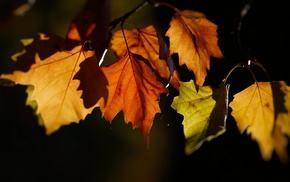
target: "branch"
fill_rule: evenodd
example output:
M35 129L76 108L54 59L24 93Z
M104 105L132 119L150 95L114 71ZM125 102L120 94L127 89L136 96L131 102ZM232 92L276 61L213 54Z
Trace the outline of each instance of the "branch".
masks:
M148 5L149 1L146 0L144 1L136 7L122 16L113 20L110 24L111 28L110 31L112 31L119 23L123 24L127 18L133 14L134 13L138 11L147 5Z

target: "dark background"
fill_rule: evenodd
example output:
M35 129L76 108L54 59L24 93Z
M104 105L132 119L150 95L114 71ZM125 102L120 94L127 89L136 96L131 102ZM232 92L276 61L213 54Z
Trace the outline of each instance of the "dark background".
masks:
M127 181L152 182L213 180L218 181L249 181L253 180L290 181L290 164L281 164L274 153L272 161L262 161L257 144L246 135L238 132L235 122L230 115L227 121L227 129L226 133L211 141L203 144L201 148L190 156L184 156L184 140L182 124L183 117L170 107L172 100L178 93L170 87L170 95L161 97L160 105L163 113L157 115L150 133L150 148L147 150L138 129L133 130L130 124L124 124L122 112L111 124L102 119L98 108L82 122L65 126L50 136L45 136L45 129L39 126L30 107L25 106L26 95L24 86L18 85L11 87L0 86L0 181L39 181L43 182L66 181L117 181ZM218 32L220 37L219 44L225 58L221 60L212 58L210 71L206 83L214 86L218 85L221 81L236 64L254 58L264 65L272 80L283 80L290 84L288 60L289 44L289 4L282 0L270 1L254 0L250 1L242 0L172 0L168 1L180 9L193 9L205 13L208 19L219 26ZM20 1L5 1L1 0L0 73L8 69L13 63L10 59L11 55L22 50L20 39L32 37L36 32L49 32L61 36L65 36L69 24L72 19L81 8L85 1L53 0L38 0L25 15L13 18L7 21L9 13ZM153 23L165 31L173 13L170 9L162 7L154 9L147 7L130 17L129 21L143 25ZM254 81L246 69L238 69L233 72L228 80L230 86L230 96L243 89ZM122 16L142 1L122 1L114 0L112 4L112 18ZM240 18L240 12L246 4L250 4L250 9L244 18L239 36L237 34L237 29ZM184 81L193 77L192 73L187 71L185 67L180 67L181 76ZM253 67L259 81L267 80L266 74Z

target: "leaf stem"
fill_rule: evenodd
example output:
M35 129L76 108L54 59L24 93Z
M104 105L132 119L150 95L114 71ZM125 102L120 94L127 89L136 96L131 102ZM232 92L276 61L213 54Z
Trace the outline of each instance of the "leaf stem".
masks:
M179 14L180 14L180 10L172 5L168 3L164 2L155 2L157 3L152 3L151 2L152 6L156 8L157 7L164 6L169 8L173 10Z
M129 48L128 44L125 33L124 32L123 26L124 22L124 21L122 21L120 27L121 25L121 28L124 39L126 46L127 50L130 51Z
M233 71L237 68L246 68L250 71L252 76L253 76L254 80L257 81L256 77L251 68L251 65L255 65L257 66L265 73L268 80L271 80L269 75L266 69L265 68L258 60L254 59L255 60L249 60L245 62L239 63L231 69L227 75L223 80L223 81L221 82L226 83L228 78Z
M133 14L134 13L138 11L147 5L148 5L149 2L146 0L145 0L133 9L122 16L113 20L110 24L111 28L110 31L112 31L119 23L123 24L127 18Z
M271 80L270 76L267 71L265 67L256 59L252 60L249 61L251 62L247 64L253 64L257 66L265 73L268 80Z
M226 83L228 78L231 74L236 68L240 68L244 67L244 64L243 63L239 63L233 67L222 81L224 84Z

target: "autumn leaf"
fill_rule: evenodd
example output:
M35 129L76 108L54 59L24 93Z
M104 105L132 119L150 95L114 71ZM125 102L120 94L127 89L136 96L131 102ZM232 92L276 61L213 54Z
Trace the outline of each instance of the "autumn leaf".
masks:
M286 136L290 137L290 107L289 102L290 96L289 87L282 81L275 82L256 82L242 91L234 95L234 100L229 104L232 109L232 115L236 120L238 128L241 133L245 131L251 136L251 138L257 142L263 159L266 161L270 160L274 151L275 151L282 162L288 161L289 157L287 151L288 138Z
M181 82L180 87L179 96L176 96L173 101L171 106L179 113L183 115L184 119L182 123L184 126L184 133L186 141L185 152L188 155L200 148L200 147L205 141L209 141L225 132L226 109L227 110L226 98L228 94L228 90L225 85L218 89L215 94L215 98L220 96L220 99L216 101L213 98L213 92L211 87L207 86L196 86L193 80L188 81L190 82Z
M46 133L50 134L59 129L62 125L66 125L72 122L78 122L86 117L96 107L103 108L105 104L107 95L106 85L107 81L99 66L99 63L105 51L108 47L109 39L109 31L108 33L109 19L110 1L94 0L88 0L82 10L73 20L70 25L65 39L57 36L41 34L31 39L26 39L22 41L25 47L25 50L12 56L16 62L12 68L6 73L1 75L1 79L7 79L23 85L28 85L27 91L28 95L26 104L31 106L35 111L40 123L44 125L46 129Z
M207 71L210 70L210 57L222 58L223 56L218 45L218 41L217 26L206 18L204 14L195 11L189 10L185 10L181 11L177 11L173 17L170 23L170 27L166 33L169 38L170 44L170 54L178 53L179 59L179 64L181 65L185 64L189 70L193 71L195 75L195 80L198 85L202 86L204 82L207 75Z
M123 36L122 30L115 31L112 38L111 43L111 48L116 54L119 58L124 56L127 51L127 44L128 48L132 53L140 55L149 61L154 70L156 70L162 79L169 80L174 88L178 89L180 79L179 75L175 69L172 76L167 64L167 59L169 56L169 52L167 56L160 57L160 46L159 44L160 40L155 29L153 25L149 26L141 29L137 28L131 30L125 28ZM126 38L126 43L125 41Z
M155 114L161 112L158 102L161 93L167 93L167 90L161 82L160 83L152 70L147 60L129 51L116 62L106 67L100 67L106 76L108 81L108 99L104 109L102 111L104 117L107 121L111 122L118 113L122 110L124 114L124 119L126 123L132 122L132 128L140 128L144 137L144 141L148 144L148 135L152 126Z
M27 49L24 54L20 54L20 58L16 63L23 61L26 63L30 63L35 62L30 66L28 71L23 71L23 69L18 69L20 64L22 63L16 64L12 73L6 73L1 75L1 78L7 79L23 85L31 85L34 87L30 97L27 98L32 101L36 100L37 106L37 112L43 120L46 129L46 133L49 134L59 129L62 125L66 125L72 122L78 122L86 117L87 114L91 113L92 109L98 106L103 107L104 101L99 99L107 94L100 95L97 99L94 100L95 103L90 105L91 107L85 108L82 97L84 97L83 92L79 84L85 80L74 79L74 76L79 72L81 63L89 62L92 61L97 63L94 51L84 51L82 44L70 50L63 50L61 49L43 60L40 58L39 53L34 50ZM44 41L49 41L50 37L40 34L40 39L45 37ZM86 71L97 71L92 67ZM58 40L52 37L51 41ZM46 45L54 45L50 43ZM49 51L50 49L42 51ZM29 47L29 43L26 47Z

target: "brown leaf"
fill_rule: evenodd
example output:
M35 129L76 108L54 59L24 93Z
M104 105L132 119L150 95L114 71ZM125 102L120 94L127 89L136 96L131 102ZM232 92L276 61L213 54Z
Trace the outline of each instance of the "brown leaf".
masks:
M189 70L193 71L195 75L196 83L201 86L204 82L207 75L207 71L210 70L210 57L222 58L223 56L220 50L218 45L218 41L217 26L206 18L204 14L195 11L189 10L185 10L181 11L178 11L173 17L170 23L170 27L166 33L169 38L170 44L170 54L178 53L179 57L179 64L181 65L185 64Z
M156 75L152 71L150 67L144 58L142 59L141 57L130 52L127 52L119 61L112 64L106 67L101 67L108 80L108 99L107 103L102 111L103 115L107 121L111 122L118 113L123 109L125 121L127 123L131 122L134 129L135 128L140 128L142 132L145 142L148 143L148 135L152 126L155 114L161 112L158 103L159 97L161 93L167 93L167 90L162 83L158 81Z

